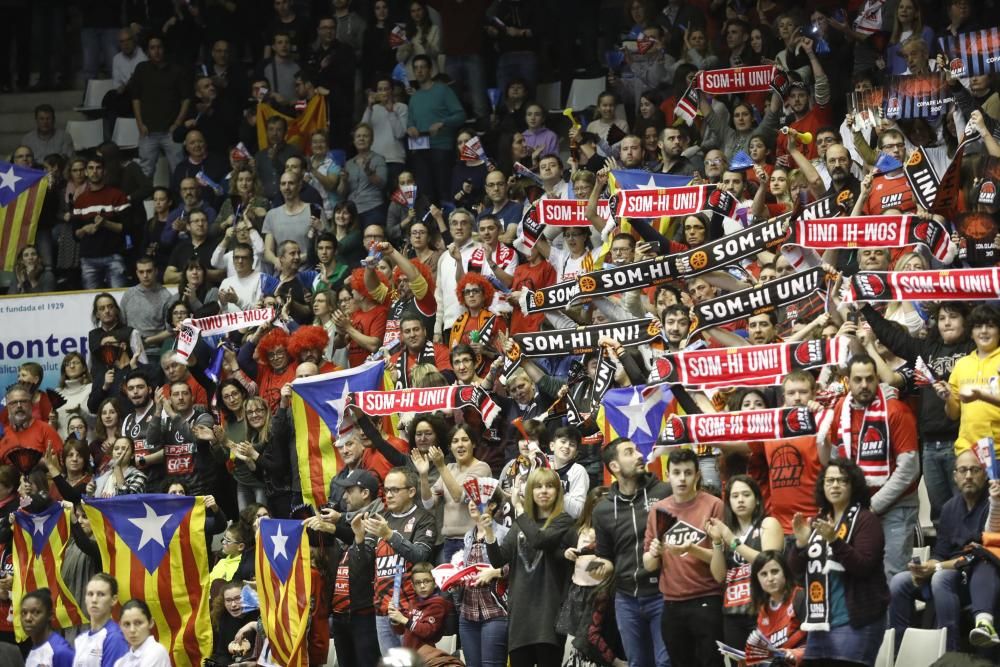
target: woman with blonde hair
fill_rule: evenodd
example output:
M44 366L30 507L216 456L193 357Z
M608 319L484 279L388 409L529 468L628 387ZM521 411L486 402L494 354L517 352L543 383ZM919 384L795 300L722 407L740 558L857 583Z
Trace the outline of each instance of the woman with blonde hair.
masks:
M501 543L497 542L491 517L484 515L480 520L486 536L487 552L492 565L497 568L509 563L509 602L508 649L511 667L556 665L561 663L566 638L556 633L554 623L565 596L570 567L563 554L566 545L564 541L574 522L563 507L563 488L558 474L550 468L538 468L529 475L523 494L512 498L516 517L513 525Z
M906 328L909 333L914 336L919 336L926 330L928 315L924 302L898 301L889 303L885 312L885 319L897 322ZM920 271L929 269L928 264L923 255L917 252L908 252L900 255L892 266L894 271Z

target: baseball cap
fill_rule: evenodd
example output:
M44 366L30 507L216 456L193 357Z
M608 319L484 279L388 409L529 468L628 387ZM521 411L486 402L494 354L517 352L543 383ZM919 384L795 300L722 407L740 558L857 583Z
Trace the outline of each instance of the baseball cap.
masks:
M375 475L367 470L360 469L356 469L348 472L347 476L340 478L336 478L334 481L336 485L346 489L357 486L368 490L372 499L378 495L380 485Z

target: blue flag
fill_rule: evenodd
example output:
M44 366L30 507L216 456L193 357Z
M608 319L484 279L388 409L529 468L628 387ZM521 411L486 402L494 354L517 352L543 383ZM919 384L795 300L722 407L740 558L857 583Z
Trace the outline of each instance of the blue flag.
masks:
M664 385L647 386L639 385L631 387L610 389L606 392L601 403L601 411L604 415L598 415L598 424L602 421L619 436L628 437L647 458L656 444L663 426L664 417L673 397L668 387Z
M612 174L619 189L640 189L673 188L689 185L691 176L669 174L639 170L613 170Z
M296 379L292 384L292 388L326 423L332 434L338 433L348 393L381 389L385 364L381 358L350 369L303 378Z
M885 174L901 168L903 167L902 163L895 158L883 152L879 156L875 164L875 170L879 173Z
M738 151L733 157L730 162L729 169L733 171L745 170L750 168L754 165L753 161L747 153L743 151Z

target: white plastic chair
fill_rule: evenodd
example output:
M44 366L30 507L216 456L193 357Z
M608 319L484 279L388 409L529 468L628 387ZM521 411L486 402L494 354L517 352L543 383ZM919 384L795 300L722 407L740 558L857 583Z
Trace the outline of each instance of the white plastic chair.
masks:
M139 139L139 131L137 125L137 121L133 118L117 118L115 122L112 138L112 142L122 149L132 149L138 147Z
M92 79L88 80L82 105L75 108L76 111L85 112L90 112L99 111L103 108L102 103L106 94L115 88L114 84L112 79Z
M597 105L598 97L607 87L606 78L602 76L590 79L574 79L571 85L569 95L567 101L567 106L577 109L584 109Z
M564 109L561 106L561 82L557 81L548 83L540 83L536 85L535 100L544 109L546 109L553 113L560 113Z
M78 151L98 147L103 141L103 121L99 119L86 121L68 121L66 125L66 131L72 138L74 148Z
M928 629L906 628L895 662L895 667L929 667L946 652L946 629Z
M895 660L895 629L891 628L885 631L883 642L875 659L874 667L893 667Z

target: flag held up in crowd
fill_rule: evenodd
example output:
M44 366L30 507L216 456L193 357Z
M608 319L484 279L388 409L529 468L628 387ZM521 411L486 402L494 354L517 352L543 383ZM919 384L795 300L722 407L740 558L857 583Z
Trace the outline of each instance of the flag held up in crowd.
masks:
M38 221L49 184L45 171L18 166L8 162L0 161L0 270L13 272L19 251L26 245L34 243Z
M12 597L12 610L16 638L22 642L26 637L21 621L20 604L25 593L47 587L52 594L53 608L53 624L56 629L78 626L88 621L81 608L65 584L61 572L64 552L70 538L70 509L64 508L62 504L55 502L45 509L35 513L17 511L12 514L14 519L13 532L14 573Z
M261 622L270 645L271 653L278 664L288 667L309 667L307 638L313 590L311 555L308 536L301 521L265 518L260 520L256 550L257 590L260 604Z
M118 581L120 599L140 598L150 606L158 642L167 648L176 667L198 667L212 652L212 631L209 616L209 572L207 544L205 538L205 506L203 497L180 496L156 494L138 494L105 499L87 498L83 507L91 524L105 571Z

